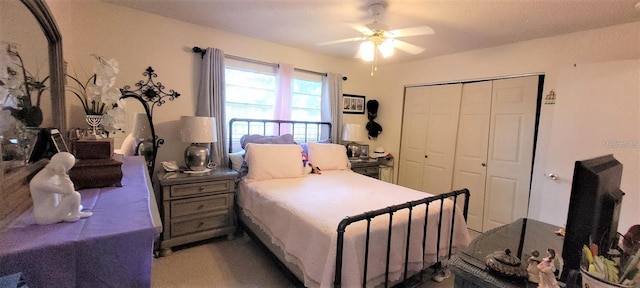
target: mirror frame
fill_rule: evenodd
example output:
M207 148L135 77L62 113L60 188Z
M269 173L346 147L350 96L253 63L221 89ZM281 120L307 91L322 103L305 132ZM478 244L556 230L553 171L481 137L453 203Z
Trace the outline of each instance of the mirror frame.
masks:
M48 42L48 47L50 74L49 73L50 92L52 103L52 108L50 112L52 113L54 127L66 132L66 111L64 93L64 66L62 52L62 41L60 33L47 5L43 0L20 0L32 13L36 19L40 24L44 34Z
M64 89L64 65L62 53L62 41L60 33L51 13L44 0L20 0L34 16L40 25L48 43L49 62L50 72L49 77L51 101L52 105L51 110L44 113L52 113L53 125L61 131L67 131L66 124L66 113ZM32 204L29 188L29 184L28 177L44 167L46 161L44 160L5 172L1 157L0 158L0 232L19 215L28 209ZM0 144L0 153L3 150Z

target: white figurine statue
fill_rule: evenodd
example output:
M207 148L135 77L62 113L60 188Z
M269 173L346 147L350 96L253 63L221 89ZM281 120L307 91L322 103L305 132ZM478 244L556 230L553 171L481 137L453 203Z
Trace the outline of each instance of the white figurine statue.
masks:
M554 262L555 257L556 257L554 249L547 249L548 257L543 258L542 262L541 262L536 266L539 270L539 282L538 287L547 288L560 288L555 277L555 273L556 269Z
M83 218L91 216L93 212L82 212L81 197L80 193L75 191L73 183L69 177L68 172L75 164L75 157L71 154L67 152L59 152L54 155L46 166L42 170L38 172L30 182L30 191L33 202L33 208L35 219L37 224L50 224L63 221L68 222L73 222Z
M537 250L533 250L532 253L531 257L529 257L528 262L527 273L528 271L528 280L531 282L535 283L539 283L539 270L536 266L541 262L539 258L539 253Z

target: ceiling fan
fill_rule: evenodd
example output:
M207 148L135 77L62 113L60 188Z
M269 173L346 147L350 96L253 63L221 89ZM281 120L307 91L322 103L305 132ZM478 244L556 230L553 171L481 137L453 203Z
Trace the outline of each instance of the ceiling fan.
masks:
M378 22L378 17L384 12L385 8L384 4L376 3L369 6L369 10L374 19L373 23L366 25L354 24L350 24L350 26L361 33L361 36L320 43L316 45L330 45L342 43L362 41L357 57L359 57L366 61L373 61L372 66L372 76L377 67L377 57L378 51L385 59L393 54L395 48L411 54L417 54L422 53L425 49L419 46L399 40L396 38L404 37L435 34L434 30L428 26L419 26L401 29L389 30L387 26Z

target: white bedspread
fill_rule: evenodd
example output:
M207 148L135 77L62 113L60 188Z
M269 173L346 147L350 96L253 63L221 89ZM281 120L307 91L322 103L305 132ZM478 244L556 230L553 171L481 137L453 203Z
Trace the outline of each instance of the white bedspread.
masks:
M349 171L323 171L321 175L311 174L301 178L277 179L249 182L241 181L238 196L238 202L248 216L272 238L272 242L284 250L287 260L299 266L304 273L304 284L308 287L331 287L333 283L336 250L337 226L344 217L428 197L432 195L374 179ZM344 241L343 272L342 283L344 287L361 286L364 255L364 235L366 228L366 222L352 224L347 227ZM389 216L380 216L373 220L369 259L368 286L376 285L384 281L387 235ZM394 223L405 222L404 227L395 224L392 232L391 281L401 279L404 259L407 212L393 213ZM413 217L411 234L412 242L410 252L410 270L416 271L422 269L422 258L420 246L422 241L423 222L426 204L413 210ZM426 253L428 264L435 262L438 216L440 204L432 203L429 208L428 232ZM453 242L453 252L466 248L470 240L460 208L456 209L455 230ZM452 201L446 201L443 219L440 258L447 257L449 239L448 234L451 221Z

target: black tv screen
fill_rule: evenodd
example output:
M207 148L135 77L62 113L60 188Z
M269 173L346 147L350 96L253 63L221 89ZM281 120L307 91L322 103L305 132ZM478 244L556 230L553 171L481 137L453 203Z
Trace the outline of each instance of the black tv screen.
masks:
M600 255L607 255L610 248L615 248L617 236L617 229L621 203L624 194L620 189L623 165L611 155L606 155L590 159L575 162L573 179L562 255L564 262L563 275L573 269L578 270L580 266L581 252L583 245L594 243L598 245Z

